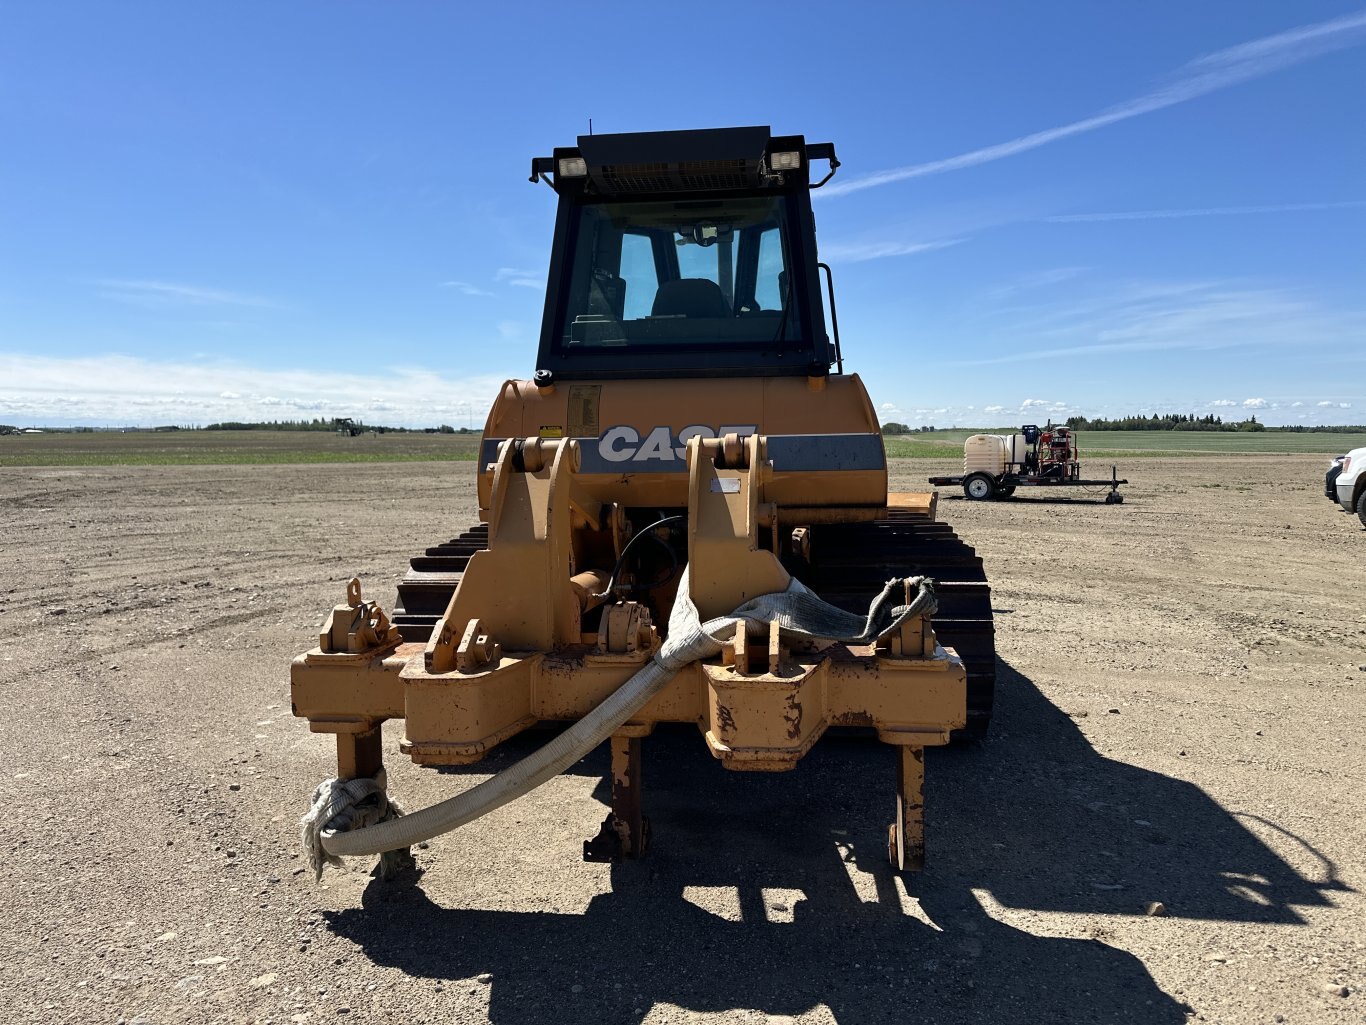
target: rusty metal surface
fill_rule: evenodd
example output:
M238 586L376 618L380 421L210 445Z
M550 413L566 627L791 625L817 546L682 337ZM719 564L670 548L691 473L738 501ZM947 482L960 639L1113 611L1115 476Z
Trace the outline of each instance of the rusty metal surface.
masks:
M336 738L337 747L338 779L350 779L375 777L382 768L382 740L380 728L376 726L362 733L338 734Z
M633 719L633 723L690 722L703 727L710 748L728 767L777 771L791 767L829 725L872 726L888 736L908 734L925 744L945 743L949 731L965 722L965 673L960 659L944 648L927 658L890 657L871 648L830 644L815 655L779 651L778 672L772 672L769 637L761 638L761 672L741 672L717 659L685 666ZM400 652L384 660L312 663L303 655L294 663L295 714L314 716L313 728L335 733L338 723L371 724L389 718L406 718L403 750L425 764L462 764L477 760L498 743L540 720L572 721L587 713L631 676L648 655L635 659L596 660L590 649L552 655L507 653L496 664L471 672L429 673L417 645L404 645ZM336 694L333 705L307 698ZM347 719L338 706L355 697Z
M595 837L583 843L583 860L591 862L612 862L643 857L649 845L649 821L643 814L642 747L641 737L619 732L610 739L610 778L611 810Z
M924 782L924 750L918 747L903 746L897 748L896 818L889 827L889 861L899 871L917 871L924 867L925 853L924 810L923 786Z

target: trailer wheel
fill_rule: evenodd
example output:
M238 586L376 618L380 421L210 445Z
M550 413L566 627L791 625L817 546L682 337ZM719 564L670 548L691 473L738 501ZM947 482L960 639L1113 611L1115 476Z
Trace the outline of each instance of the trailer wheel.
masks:
M996 497L997 489L995 480L989 475L985 473L974 473L965 478L963 485L965 496L971 500L990 500Z
M1003 486L998 488L997 493L998 498L1007 498L1012 496L1016 490L1016 486Z

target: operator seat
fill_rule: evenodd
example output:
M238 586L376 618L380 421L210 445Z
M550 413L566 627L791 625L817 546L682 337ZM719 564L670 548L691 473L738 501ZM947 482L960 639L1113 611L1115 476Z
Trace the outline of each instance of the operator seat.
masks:
M732 312L719 286L713 281L703 278L686 278L663 282L659 287L651 309L652 316L684 316L690 318L731 318Z

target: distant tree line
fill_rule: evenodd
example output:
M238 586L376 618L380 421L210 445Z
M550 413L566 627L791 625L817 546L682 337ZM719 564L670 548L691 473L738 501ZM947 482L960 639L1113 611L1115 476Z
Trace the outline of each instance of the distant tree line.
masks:
M335 419L316 418L312 420L289 420L250 422L228 421L209 424L203 429L211 431L308 431L335 432L340 428L340 422ZM401 429L382 427L368 427L355 420L356 426L365 426L365 430L388 431Z
M888 422L881 425L881 432L885 435L903 435L915 433L933 433L936 429L933 425L923 425L919 428L915 428L903 423L893 422Z
M1290 433L1322 433L1327 434L1350 433L1366 433L1366 425L1317 425L1313 426L1299 425L1288 425L1272 429Z
M466 434L472 432L463 427L458 429L446 424L428 428L412 428L381 425L367 425L358 420L346 418L326 419L316 418L312 420L291 420L252 422L228 421L210 424L202 429L210 431L272 431L333 432L354 429L362 432L385 433Z
M1074 430L1099 431L1189 431L1212 432L1255 432L1267 430L1266 426L1258 421L1254 414L1248 420L1226 422L1219 416L1212 414L1201 417L1191 414L1175 414L1145 416L1139 415L1112 419L1100 418L1091 419L1083 416L1074 416L1067 419L1066 426Z

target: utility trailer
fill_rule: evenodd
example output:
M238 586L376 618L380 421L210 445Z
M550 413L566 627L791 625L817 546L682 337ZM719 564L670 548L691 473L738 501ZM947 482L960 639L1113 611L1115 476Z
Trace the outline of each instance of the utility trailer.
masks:
M1010 498L1018 487L1099 487L1108 489L1104 500L1106 504L1121 504L1124 498L1117 488L1129 481L1117 477L1117 468L1112 464L1110 478L1090 479L1082 477L1073 431L1066 427L1024 425L1018 433L1010 435L974 435L965 440L964 473L956 475L931 477L928 482L937 486L961 486L969 500L989 500Z

